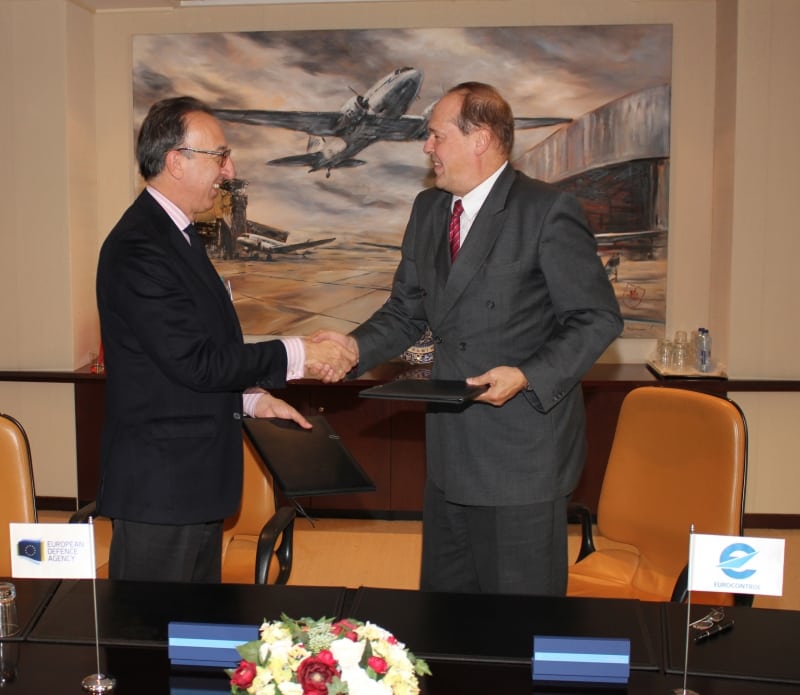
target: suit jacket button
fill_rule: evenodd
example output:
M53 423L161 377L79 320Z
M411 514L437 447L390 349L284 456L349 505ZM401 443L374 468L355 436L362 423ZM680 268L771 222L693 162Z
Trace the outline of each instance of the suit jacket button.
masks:
M434 338L434 342L437 344L442 344L443 340L440 336L435 336Z
M236 420L241 420L242 416L241 413L237 412L234 412L233 414L233 418Z
M464 351L466 348L466 342L462 342L459 342L458 347L459 350Z
M493 309L495 306L495 302L492 300L487 300L486 305L487 308L489 309Z

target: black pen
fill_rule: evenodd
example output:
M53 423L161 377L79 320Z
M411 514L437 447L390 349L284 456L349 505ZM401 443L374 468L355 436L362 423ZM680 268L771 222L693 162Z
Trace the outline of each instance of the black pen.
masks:
M695 643L699 643L728 630L732 629L734 623L733 619L727 619L714 624L708 629L701 632L695 636L694 641Z

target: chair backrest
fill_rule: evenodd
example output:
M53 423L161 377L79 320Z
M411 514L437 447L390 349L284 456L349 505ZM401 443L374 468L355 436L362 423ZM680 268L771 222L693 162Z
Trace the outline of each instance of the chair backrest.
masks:
M633 581L635 586L669 594L688 559L689 532L692 525L698 534L742 535L747 459L747 431L744 416L736 404L725 398L684 389L661 387L642 387L633 390L624 399L599 499L597 520L599 534L612 540L636 546L640 554L639 566Z
M0 576L10 576L11 572L10 561L9 522L33 523L37 521L33 472L29 441L22 424L9 415L0 413Z
M244 435L243 475L243 488L242 497L239 508L236 514L225 521L223 539L223 567L225 563L226 550L231 540L237 536L253 536L258 537L264 524L275 514L275 499L272 478L255 451L248 437ZM255 563L255 555L252 562Z

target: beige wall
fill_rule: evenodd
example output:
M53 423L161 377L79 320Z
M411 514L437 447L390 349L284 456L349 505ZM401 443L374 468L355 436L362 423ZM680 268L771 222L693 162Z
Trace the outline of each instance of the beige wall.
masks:
M799 378L790 349L799 340L790 263L798 252L792 186L798 152L798 88L791 69L800 63L800 47L794 37L800 25L800 4L793 0L560 0L433 0L384 3L337 3L127 11L93 14L65 0L7 0L0 4L0 87L5 95L19 95L0 110L0 124L10 136L10 164L0 174L7 201L0 271L3 325L8 328L0 345L0 369L70 369L86 362L99 339L93 296L94 264L99 244L135 193L131 112L131 37L136 33L419 26L624 23L673 23L674 34L668 331L710 325L717 349L734 377ZM751 421L753 443L748 512L800 514L800 503L786 492L798 436L789 423L800 413L800 396L749 394L741 400ZM74 484L64 471L74 471L74 443L68 440L73 412L59 397L65 387L0 384L0 409L12 411L28 402L41 495L74 495ZM643 361L652 346L652 341L617 341L604 358L611 361ZM62 436L57 442L40 437L56 421Z
M800 253L798 226L797 164L800 159L800 85L795 74L800 57L797 33L800 28L800 4L795 0L739 0L737 43L734 52L737 64L735 97L726 99L726 107L735 109L735 121L730 125L733 148L722 148L724 169L715 172L730 182L730 190L715 201L715 210L726 210L722 220L731 227L730 288L727 299L730 329L728 341L730 373L740 378L800 379L800 368L793 349L800 339L796 268ZM746 394L733 394L746 413L750 431L751 472L748 478L748 512L800 513L798 497L800 436L800 394Z

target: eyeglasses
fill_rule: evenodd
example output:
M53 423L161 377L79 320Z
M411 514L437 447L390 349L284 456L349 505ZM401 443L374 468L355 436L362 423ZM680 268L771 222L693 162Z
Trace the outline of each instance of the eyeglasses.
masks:
M227 148L219 151L213 151L188 147L180 147L175 150L178 151L189 151L189 152L206 154L217 158L217 162L220 167L224 167L229 160L231 153L231 149Z
M724 609L720 608L716 608L711 610L708 614L690 623L689 626L694 629L700 631L704 631L709 630L717 624L724 620L725 616Z

